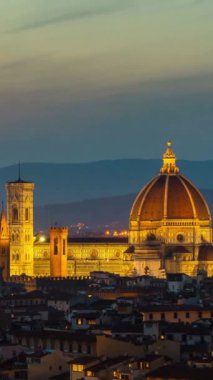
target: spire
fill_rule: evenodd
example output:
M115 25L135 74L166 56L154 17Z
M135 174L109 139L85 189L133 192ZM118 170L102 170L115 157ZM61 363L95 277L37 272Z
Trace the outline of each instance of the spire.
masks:
M167 147L166 151L163 156L163 165L160 171L162 175L163 174L175 174L179 173L179 169L176 165L176 157L172 149L172 143L170 139L167 143Z
M18 166L18 181L21 181L21 164L19 159Z
M9 236L7 220L6 215L4 209L4 205L2 201L2 207L0 217L0 237L3 238L7 238Z

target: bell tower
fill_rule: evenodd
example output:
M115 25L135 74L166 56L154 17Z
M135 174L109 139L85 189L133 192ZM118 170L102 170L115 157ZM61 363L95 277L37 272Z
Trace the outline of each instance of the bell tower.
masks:
M33 201L34 183L24 181L19 177L18 181L10 182L6 183L7 201L7 213L9 233L10 243L10 276L25 274L32 277L34 273L33 266Z

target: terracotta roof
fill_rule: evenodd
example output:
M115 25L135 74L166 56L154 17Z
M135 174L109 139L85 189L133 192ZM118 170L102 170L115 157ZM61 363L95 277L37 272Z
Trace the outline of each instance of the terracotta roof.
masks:
M163 219L197 219L211 221L210 212L204 198L198 189L187 179L182 175L178 173L176 174L167 174L161 174L152 179L141 191L137 197L135 202L133 205L130 216L130 221L159 221Z

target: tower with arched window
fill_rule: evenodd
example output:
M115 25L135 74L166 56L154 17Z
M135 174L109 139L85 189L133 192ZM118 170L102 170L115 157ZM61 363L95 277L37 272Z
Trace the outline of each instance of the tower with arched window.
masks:
M33 252L33 201L34 183L22 181L20 178L16 181L6 183L7 199L7 213L9 233L10 243L10 276L25 274L33 277L33 259L34 261Z
M57 227L52 227L54 228L50 228L50 275L53 277L66 277L67 275L67 250L68 232L68 228L66 227L61 228Z

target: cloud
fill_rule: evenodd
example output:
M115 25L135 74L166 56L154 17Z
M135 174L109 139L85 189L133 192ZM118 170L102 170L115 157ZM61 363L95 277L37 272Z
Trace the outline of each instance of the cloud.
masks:
M55 14L45 16L41 16L33 20L24 23L13 30L13 32L19 32L27 30L36 29L67 22L73 22L84 19L92 18L98 16L110 15L111 14L122 11L130 7L134 6L136 0L114 0L113 2L109 1L108 4L106 1L102 6L98 5L93 7L91 6L87 8L81 9L70 9L64 10Z

